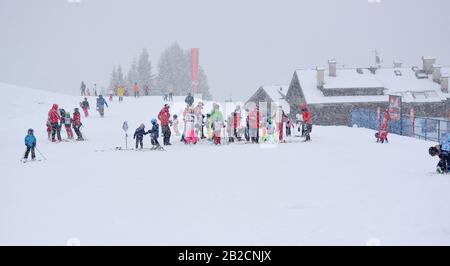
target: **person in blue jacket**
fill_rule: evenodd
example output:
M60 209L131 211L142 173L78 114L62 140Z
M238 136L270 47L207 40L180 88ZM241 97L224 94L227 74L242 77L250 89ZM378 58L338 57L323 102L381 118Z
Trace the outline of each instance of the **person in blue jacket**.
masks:
M25 138L26 151L24 156L24 160L27 160L30 152L31 150L31 156L32 160L35 160L35 149L37 141L34 135L34 130L29 128L28 133Z
M152 149L156 149L160 147L160 145L158 141L159 133L159 125L157 122L157 118L156 120L155 118L151 120L152 128L146 133L150 134L151 140L151 144L153 145Z
M448 136L442 140L440 144L429 148L429 154L433 157L437 156L438 158L439 156L439 161L436 169L438 173L443 174L447 174L450 170L450 134L448 134Z
M140 149L143 149L143 141L144 135L148 134L150 132L145 131L145 125L143 124L141 124L136 130L133 137L136 141L136 146L135 144L136 149L138 149L140 145Z
M104 97L100 94L98 98L97 99L97 104L96 102L97 110L100 114L102 118L104 115L104 106L108 107L109 109L109 107Z

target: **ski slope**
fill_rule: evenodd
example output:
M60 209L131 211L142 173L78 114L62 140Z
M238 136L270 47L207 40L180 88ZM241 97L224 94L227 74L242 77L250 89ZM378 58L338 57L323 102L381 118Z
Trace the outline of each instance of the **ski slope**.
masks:
M0 117L2 121L0 144L0 245L65 245L74 241L84 245L364 245L368 244L395 245L450 245L450 177L433 174L437 161L426 153L432 143L391 134L389 145L381 145L374 142L374 132L364 129L341 127L314 127L312 135L313 142L284 144L273 147L254 145L227 145L216 147L208 143L186 147L175 138L165 152L114 151L110 149L125 144L122 122L128 120L131 135L141 122L148 127L163 105L161 97L125 98L123 103L112 102L103 119L91 111L91 117L82 119L84 126L82 130L88 141L53 144L47 140L45 125L48 111L54 102L72 112L82 98L2 84L0 84ZM47 157L47 161L23 164L19 162L24 152L23 140L29 127L35 129L39 149ZM171 111L180 112L184 106L183 98L177 98ZM147 136L143 142L147 148L151 144ZM94 107L94 97L88 99Z

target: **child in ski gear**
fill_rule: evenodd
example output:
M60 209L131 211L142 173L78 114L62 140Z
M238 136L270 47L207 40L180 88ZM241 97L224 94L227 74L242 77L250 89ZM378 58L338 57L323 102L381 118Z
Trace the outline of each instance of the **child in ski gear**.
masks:
M176 136L180 136L179 128L179 124L178 115L174 114L176 115L173 115L173 117L172 126Z
M25 138L26 151L24 156L24 160L27 160L30 152L31 152L31 156L32 160L35 160L35 149L37 141L34 135L34 131L33 129L29 129L27 134Z
M234 134L233 117L233 113L231 113L228 117L226 121L225 120L226 126L226 130L228 137L228 142L230 143L234 142Z
M136 130L133 137L136 141L136 148L137 150L140 145L140 149L143 149L143 141L144 135L146 135L150 133L145 131L145 125L143 124L141 124Z
M146 133L150 134L151 140L151 144L153 145L152 149L156 149L160 147L160 145L158 141L159 133L159 126L156 119L153 119L151 120L152 128Z
M189 145L192 141L193 144L196 144L198 142L198 138L196 134L195 129L196 117L195 112L193 108L190 108L188 113L186 114L185 118L186 124L186 128L185 143Z
M88 117L89 114L88 111L90 108L89 102L88 101L86 97L85 97L83 101L80 103L80 107L81 107L84 113L85 117Z
M52 129L51 133L52 137L52 142L55 142L55 135L57 135L58 140L61 141L60 127L59 124L61 118L59 113L58 110L58 106L57 104L53 104L52 108L49 110L48 115L48 120L50 121Z
M304 122L305 126L304 136L306 137L305 141L311 141L310 133L312 132L312 120L311 115L307 107L307 105L308 104L304 103L301 105L301 109Z
M257 108L253 108L249 113L248 119L249 121L249 136L250 140L254 143L258 143L258 138L259 138L258 134L259 126L259 120L258 115L259 117L259 110L258 112Z
M47 130L48 140L51 141L52 126L51 123L49 119L47 119L46 126L47 126Z
M66 112L64 119L63 117L64 123L64 124L67 134L67 138L69 139L73 139L73 132L71 127L72 125L72 120L70 116L70 113Z
M213 111L212 111L210 119L212 124L213 134L214 144L219 145L221 144L221 132L224 125L224 122L223 115L221 112L218 104L214 103L213 106Z
M199 136L203 136L202 131L202 121L203 115L202 113L204 104L202 103L204 102L199 102L195 108L192 110L194 110L195 118L195 125L196 135Z
M108 107L109 109L109 107L106 101L101 94L100 94L96 101L97 110L102 118L104 115L104 106Z
M235 137L237 141L241 141L241 137L238 133L240 127L241 121L241 110L239 105L237 105L235 110L232 115L233 115L233 127L234 139Z
M382 145L385 141L387 143L389 142L387 136L388 138L388 134L389 118L390 120L389 114L389 110L386 110L385 116L382 123L381 127L377 133L375 135L376 138L378 143L382 143Z
M75 107L72 121L72 125L75 132L77 136L77 140L79 141L83 141L84 139L80 130L80 129L82 125L81 120L81 116L78 108L76 108Z
M292 124L290 119L288 117L286 120L286 137L290 137L291 135L291 130Z
M208 113L206 116L206 124L207 134L207 138L208 140L212 140L213 134L212 135L211 118L211 114Z
M171 133L169 125L171 121L170 120L170 115L169 108L170 108L168 104L165 104L163 108L161 110L158 115L158 119L161 121L161 125L163 137L163 144L166 145L172 145L170 142Z
M194 99L190 92L189 92L185 99L185 103L189 106L187 107L191 107L193 105L194 101Z
M275 127L270 120L269 122L268 120L267 127L267 140L268 142L273 144L277 143L277 140Z

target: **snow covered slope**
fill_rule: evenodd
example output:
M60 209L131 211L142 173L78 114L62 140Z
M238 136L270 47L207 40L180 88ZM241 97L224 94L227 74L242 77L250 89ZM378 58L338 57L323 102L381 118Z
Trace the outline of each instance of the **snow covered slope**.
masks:
M150 119L156 116L163 103L159 97L125 98L125 103L112 102L103 119L94 113L83 121L87 142L51 144L47 141L45 124L48 110L54 102L71 111L82 98L0 84L1 101L0 114L2 120L0 144L0 245L65 245L68 239L76 238L84 245L362 245L374 239L384 245L450 245L450 177L432 174L437 162L427 154L427 149L433 143L392 135L390 145L375 144L372 130L344 127L315 127L312 134L313 142L285 144L270 148L253 145L228 145L216 147L208 143L186 147L173 138L174 145L165 152L114 151L110 148L124 145L124 137L121 126L125 119L129 122L131 134L140 123L149 124ZM38 147L49 160L26 164L18 163L24 151L23 139L29 127L35 129L38 140ZM176 98L173 110L181 110L184 105L181 98ZM147 137L144 144L149 148L149 141Z

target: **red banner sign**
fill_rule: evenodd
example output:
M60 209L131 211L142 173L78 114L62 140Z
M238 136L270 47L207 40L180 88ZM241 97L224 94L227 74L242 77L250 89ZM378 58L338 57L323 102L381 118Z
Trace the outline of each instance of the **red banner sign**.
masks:
M199 48L193 48L191 49L191 53L192 73L192 93L194 94L198 92L199 82Z
M401 96L389 95L389 109L390 119L394 121L399 121L401 118Z

